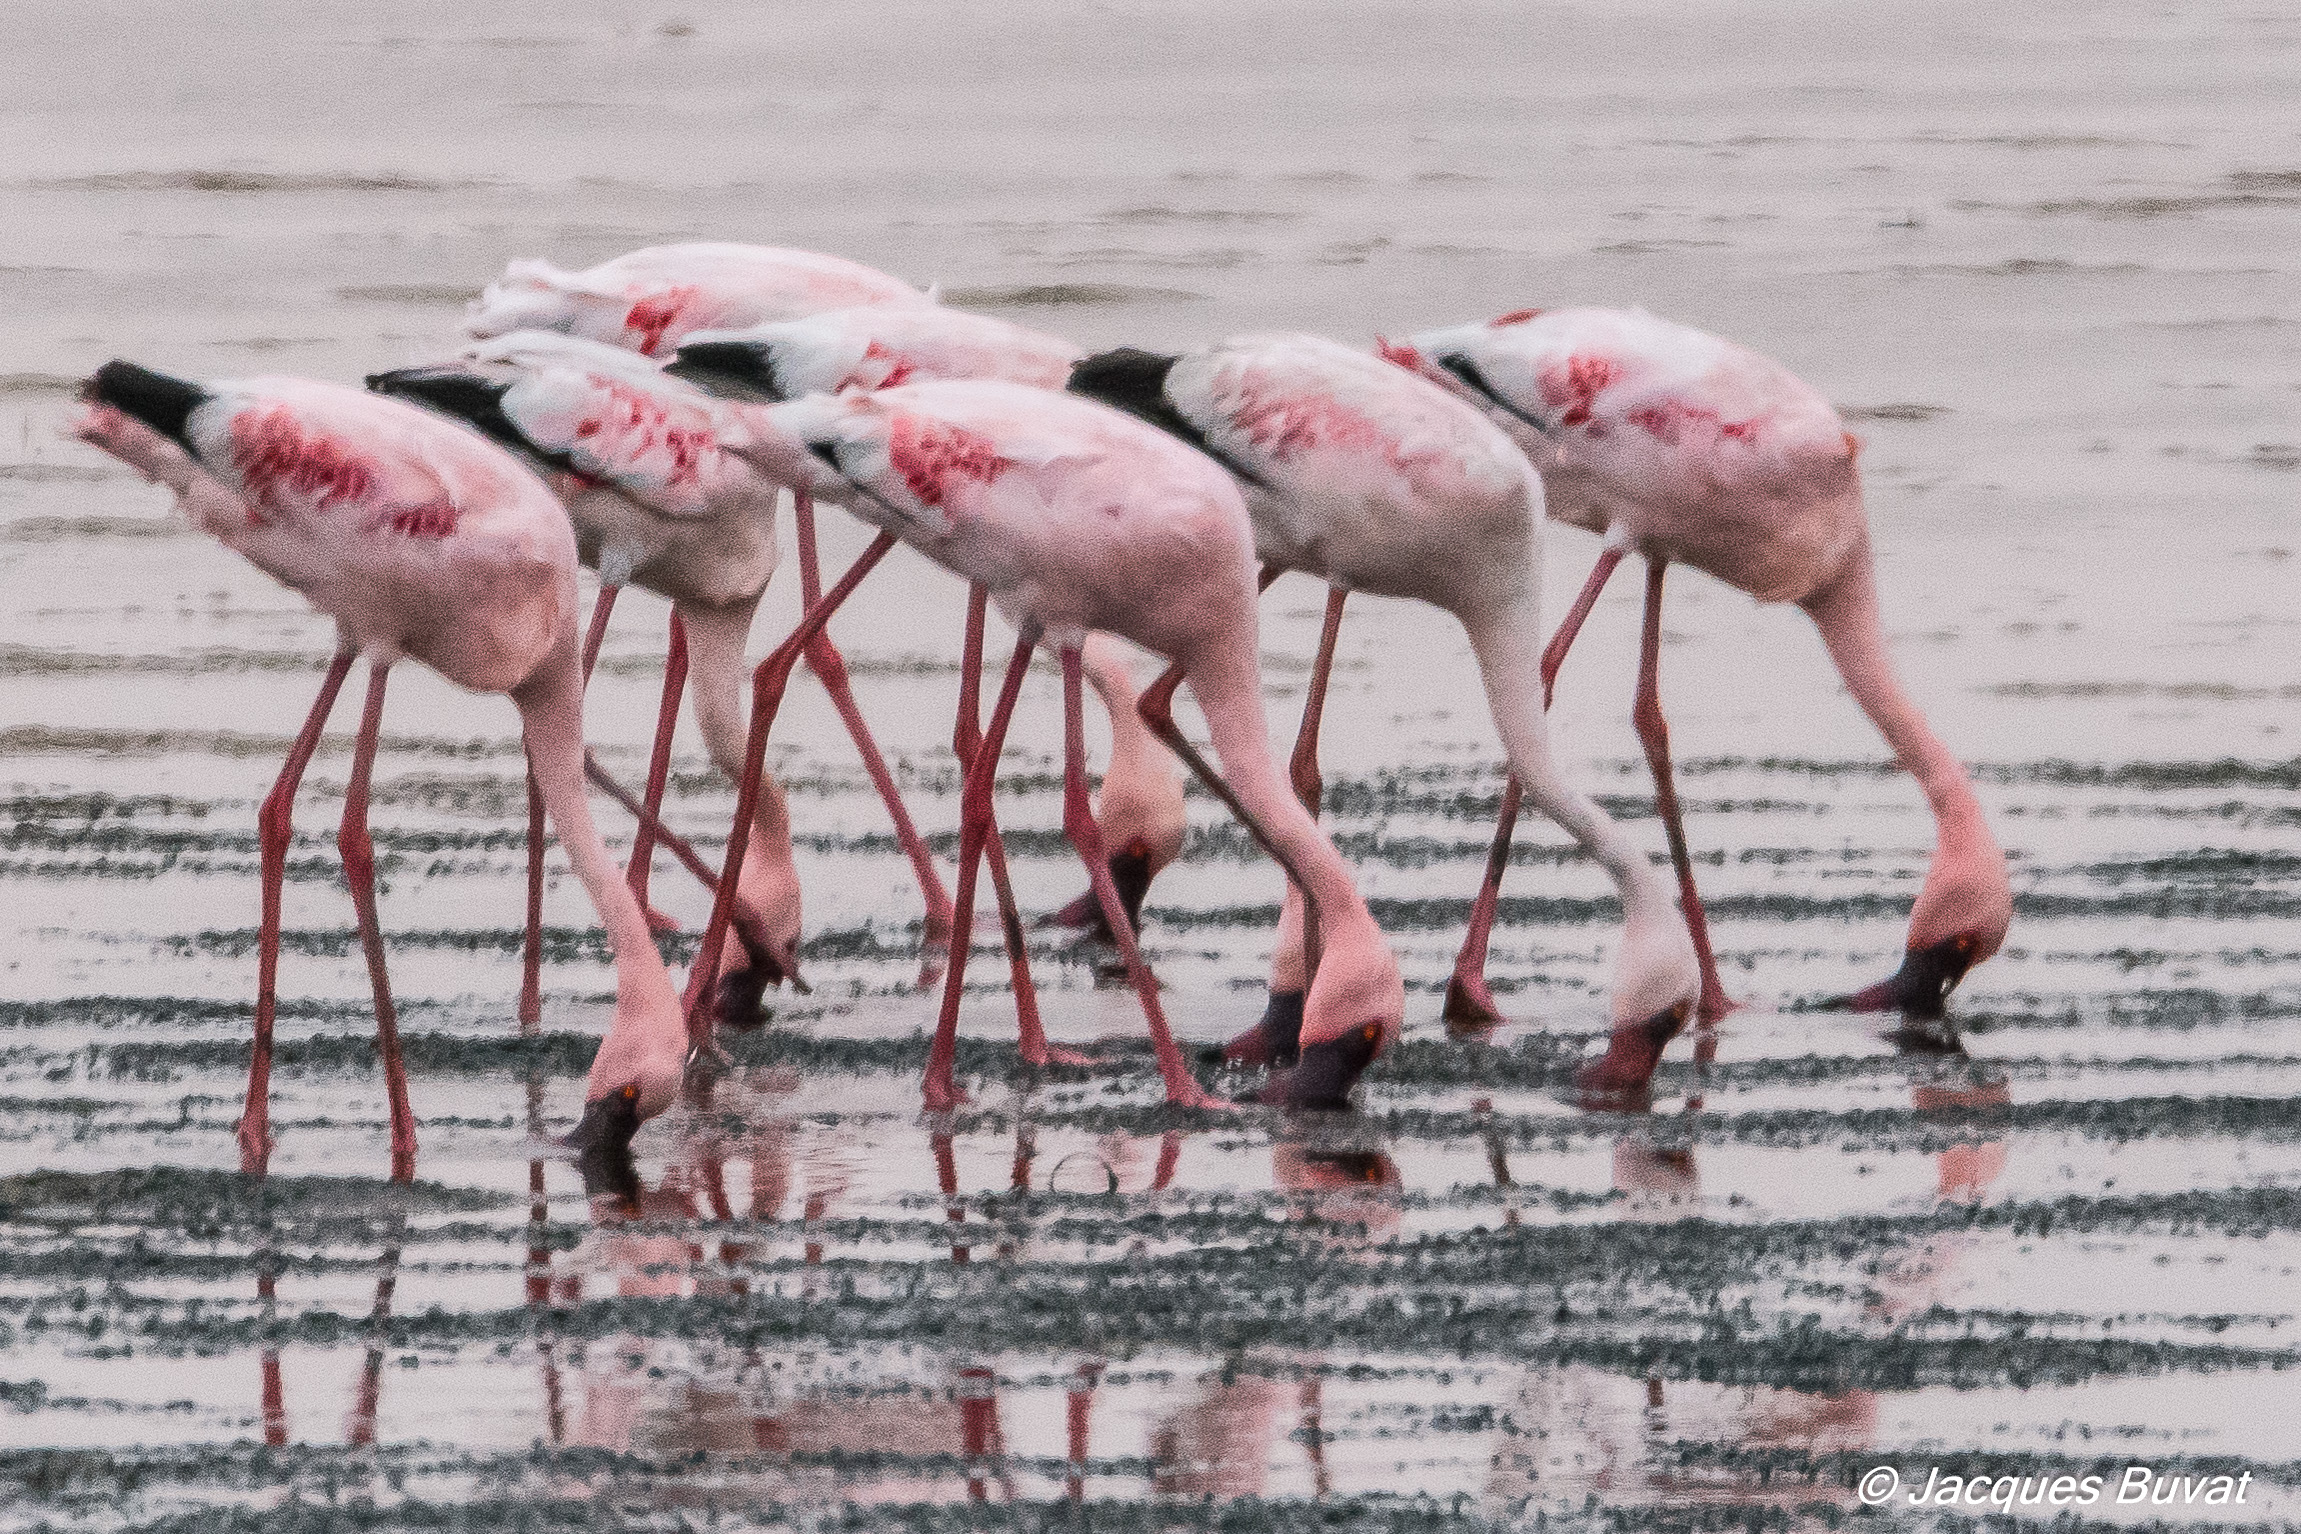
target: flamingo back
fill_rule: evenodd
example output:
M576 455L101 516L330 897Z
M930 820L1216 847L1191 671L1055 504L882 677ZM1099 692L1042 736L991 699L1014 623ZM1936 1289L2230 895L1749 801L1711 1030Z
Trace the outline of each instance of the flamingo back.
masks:
M295 378L261 377L201 384L202 399L184 421L184 437L201 472L226 494L205 502L234 510L203 519L207 530L336 619L353 646L374 656L410 655L469 688L502 692L528 677L574 625L576 552L572 532L546 486L509 454L471 431L420 409L344 386Z
M773 426L801 441L836 472L818 490L890 530L963 577L985 584L1011 620L1036 623L1058 642L1075 642L1086 630L1108 630L1173 659L1195 652L1204 637L1252 631L1252 539L1245 508L1231 479L1204 456L1120 413L1075 397L999 381L945 380L835 396L815 395L765 411Z
M680 350L680 365L709 370L772 399L790 400L813 392L834 393L847 388L876 389L935 379L994 379L1060 390L1081 350L1067 340L995 318L937 306L880 305L844 309L739 330L691 332Z
M1777 362L1720 338L1637 310L1579 309L1516 312L1498 320L1419 334L1398 358L1448 375L1497 414L1542 472L1553 516L1602 532L1621 526L1644 550L1694 564L1766 600L1797 600L1828 584L1866 532L1855 465L1858 444L1825 398Z
M732 243L695 242L644 248L576 273L540 260L513 260L466 313L466 333L479 340L527 329L552 330L617 345L649 355L666 355L692 330L743 327L838 308L876 304L927 305L931 297L885 273L839 257L793 249Z

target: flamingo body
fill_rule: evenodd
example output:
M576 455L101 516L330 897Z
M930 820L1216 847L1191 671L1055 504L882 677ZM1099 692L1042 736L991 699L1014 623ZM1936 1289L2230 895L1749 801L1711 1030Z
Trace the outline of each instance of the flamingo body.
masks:
M562 631L575 622L574 542L566 520L543 485L508 457L434 415L342 386L294 378L262 377L210 383L184 420L182 442L191 458L175 470L194 490L186 505L201 527L335 619L353 650L370 660L410 656L473 691L508 691L535 672Z
M648 355L667 354L689 331L740 327L843 307L880 304L929 304L929 296L884 273L850 260L808 251L733 243L695 242L642 248L580 272L568 272L542 260L514 260L467 311L466 333L479 340L529 329L553 330L606 342Z
M1642 549L1705 571L1767 602L1802 601L1836 577L1866 533L1853 440L1833 406L1779 363L1726 340L1635 310L1578 308L1418 334L1412 347L1463 381L1502 422L1542 474L1550 516L1602 535L1622 527Z
M776 516L782 486L728 446L749 436L736 408L658 370L648 358L612 345L551 332L523 331L473 344L458 362L373 376L369 386L465 418L520 452L545 474L572 523L584 562L600 570L603 585L636 584L673 602L690 647L696 718L715 765L735 777L743 757L742 651L756 607L777 565ZM758 833L739 884L762 921L752 938L762 952L730 951L721 968L731 978L754 970L767 984L796 977L803 913L786 803L772 788L760 800ZM720 1010L736 1026L757 1026L755 1007L728 1003Z
M1572 309L1549 313L1533 311L1417 335L1390 359L1449 384L1488 409L1538 464L1555 514L1607 536L1610 548L1635 547L1650 560L1649 609L1658 603L1660 572L1671 559L1694 565L1764 601L1795 601L1812 617L1850 692L1924 790L1937 825L1937 850L1913 908L1903 966L1893 978L1845 1000L1851 1006L1938 1015L1948 990L2002 945L2013 913L2007 863L1960 763L1902 689L1885 640L1857 468L1858 444L1823 397L1779 364L1717 337L1637 311ZM1651 722L1641 722L1650 757L1667 755L1656 702Z
M423 399L465 417L528 456L560 495L585 560L617 584L635 583L677 602L717 606L759 598L777 566L776 511L781 488L725 445L748 436L735 408L661 371L647 358L619 347L550 332L525 331L474 343L456 364L374 376L370 387Z

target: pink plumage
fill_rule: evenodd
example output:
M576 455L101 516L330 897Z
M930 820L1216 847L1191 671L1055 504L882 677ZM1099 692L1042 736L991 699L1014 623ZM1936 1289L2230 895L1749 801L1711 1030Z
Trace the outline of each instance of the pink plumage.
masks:
M338 840L360 921L391 1105L394 1178L413 1177L415 1141L378 916L366 797L390 665L412 656L468 689L508 693L521 712L531 770L569 856L607 926L619 976L616 1021L594 1059L580 1139L588 1147L620 1149L640 1121L670 1104L682 1077L687 1041L675 998L644 921L590 820L582 788L581 692L575 642L576 548L567 520L545 486L504 451L427 411L340 386L283 377L196 384L112 362L92 378L77 435L173 489L195 522L337 620L340 644L318 698L260 815L263 887L255 1056L240 1134L244 1169L261 1173L269 1159L268 1083L279 945L280 893L294 792L354 658L370 662L370 681Z
M690 331L742 327L840 308L874 304L926 305L931 297L893 277L857 262L809 251L723 242L695 242L643 248L581 271L569 272L542 260L515 260L469 309L465 331L474 338L487 339L526 329L553 330L621 346L649 355L667 355Z

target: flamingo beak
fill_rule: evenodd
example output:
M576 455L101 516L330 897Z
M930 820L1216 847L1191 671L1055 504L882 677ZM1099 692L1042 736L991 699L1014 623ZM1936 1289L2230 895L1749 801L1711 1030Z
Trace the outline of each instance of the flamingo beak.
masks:
M1385 1037L1381 1025L1368 1022L1335 1038L1302 1047L1296 1067L1275 1079L1262 1095L1264 1103L1299 1110L1339 1110L1349 1108L1349 1095L1366 1069L1382 1051Z
M714 1014L719 1023L738 1031L747 1032L763 1027L768 1020L764 1002L767 991L786 982L800 995L812 995L811 987L800 977L795 947L787 945L778 951L739 931L737 935L746 955L746 964L719 977Z
M1293 1068L1300 1056L1299 1037L1306 999L1303 991L1271 992L1262 1019L1220 1049L1209 1048L1201 1052L1201 1063L1216 1066L1227 1064L1280 1069Z
M629 1086L586 1103L582 1119L559 1143L575 1152L588 1196L615 1195L636 1209L640 1187L630 1146L640 1124L637 1086Z
M1108 865L1112 880L1131 929L1139 934L1141 927L1141 910L1153 877L1148 848L1137 840L1110 857Z
M1860 991L1818 1003L1816 1010L1863 1012L1898 1012L1909 1017L1934 1020L1944 1016L1946 999L1971 966L1975 940L1962 934L1922 949L1909 949L1897 973Z
M1141 927L1141 909L1154 875L1147 847L1139 839L1108 858L1107 865L1131 931L1139 934ZM1064 907L1039 919L1038 926L1083 930L1103 942L1113 941L1095 892L1091 888Z
M1681 1001L1641 1022L1613 1029L1605 1055L1576 1072L1576 1099L1584 1108L1601 1111L1629 1108L1644 1103L1650 1094L1652 1077L1669 1042L1681 1031L1694 1009L1691 1001Z

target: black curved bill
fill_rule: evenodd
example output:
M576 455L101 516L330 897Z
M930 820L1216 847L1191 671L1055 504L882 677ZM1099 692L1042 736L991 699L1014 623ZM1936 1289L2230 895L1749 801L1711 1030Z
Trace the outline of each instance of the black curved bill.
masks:
M1969 943L1954 937L1922 949L1909 950L1896 974L1863 990L1817 1003L1815 1010L1863 1012L1898 1012L1912 1018L1939 1019L1945 1015L1947 997L1971 967Z

